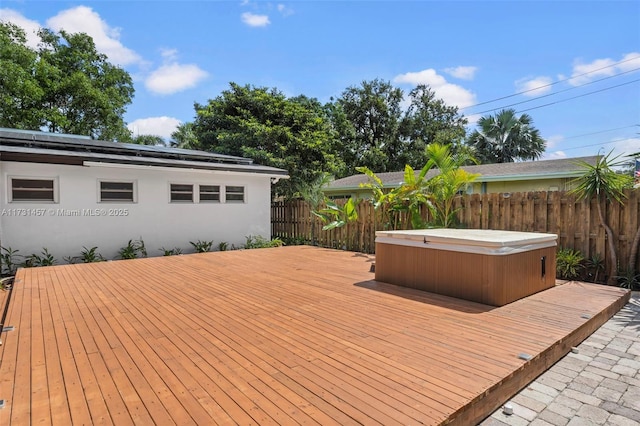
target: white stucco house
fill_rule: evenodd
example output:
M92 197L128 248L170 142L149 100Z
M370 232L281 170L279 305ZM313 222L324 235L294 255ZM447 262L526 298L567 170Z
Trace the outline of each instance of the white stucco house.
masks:
M46 247L60 262L64 256L78 256L84 247L98 247L98 252L108 259L115 258L119 249L126 245L129 240L143 240L150 256L162 255L160 248L180 248L186 253L193 251L189 242L200 240L239 246L249 234L270 238L270 217L271 185L279 179L288 177L285 170L253 164L251 159L190 150L99 141L79 136L0 128L0 246L19 250L20 255L38 254Z

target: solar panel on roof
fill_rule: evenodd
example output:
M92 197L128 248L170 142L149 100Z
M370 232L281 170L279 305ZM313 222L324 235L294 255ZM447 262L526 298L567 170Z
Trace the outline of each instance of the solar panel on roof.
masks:
M223 163L246 164L252 164L253 160L247 158L201 151L159 146L153 146L95 140L85 136L60 134L4 128L0 128L0 138L6 140L17 140L29 145L51 146L57 149L74 150L80 150L88 152L123 154L159 158L188 159L198 161L213 161Z

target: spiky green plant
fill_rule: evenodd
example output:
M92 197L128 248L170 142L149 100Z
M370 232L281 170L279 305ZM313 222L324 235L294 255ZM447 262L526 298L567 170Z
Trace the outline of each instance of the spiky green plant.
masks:
M572 280L578 277L583 266L582 264L584 257L580 251L566 248L560 248L557 253L556 258L556 271L557 277L561 279Z
M0 276L11 276L15 275L17 268L20 264L18 260L22 256L18 254L19 250L15 250L10 247L2 247L0 251Z
M213 241L206 241L198 240L194 242L189 241L191 242L190 243L194 248L196 253L203 253L208 252L210 251L213 244Z
M614 273L618 267L618 260L615 245L615 239L611 228L604 218L601 205L605 202L613 202L622 203L626 197L624 190L632 186L633 180L631 176L617 173L614 168L622 165L622 161L618 160L619 156L611 158L613 151L606 155L599 156L594 165L581 160L575 163L582 171L582 175L571 182L577 186L568 193L575 195L578 200L584 199L589 200L595 198L597 211L600 224L604 227L607 237L608 252L610 261L609 265L609 275L608 284L615 285L616 281Z

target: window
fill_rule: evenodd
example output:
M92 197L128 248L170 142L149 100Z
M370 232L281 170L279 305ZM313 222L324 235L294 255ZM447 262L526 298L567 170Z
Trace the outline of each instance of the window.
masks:
M241 203L245 201L245 195L243 186L225 186L225 192L226 196L225 197L226 202L239 202Z
M55 179L11 178L11 201L38 201L55 202Z
M134 182L122 182L100 181L100 202L134 202Z
M199 185L199 198L200 202L220 202L220 186L216 185Z
M170 184L170 198L171 202L193 202L193 184Z

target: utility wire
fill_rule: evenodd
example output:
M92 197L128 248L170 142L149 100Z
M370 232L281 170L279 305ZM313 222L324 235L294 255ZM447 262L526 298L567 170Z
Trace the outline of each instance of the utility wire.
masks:
M571 136L563 138L563 140L565 140L588 136L605 133L613 131L625 129L633 127L637 127L640 126L640 125L636 124L632 125L615 128L599 131L583 134Z
M483 114L497 110L535 101L546 97L553 96L560 93L566 92L572 90L605 80L640 70L640 67L625 71L615 75L605 77L587 82L580 85L575 86L565 89L560 90L555 92L543 95L538 96L533 98L518 102L504 106L495 108L488 110L483 111L473 114ZM532 90L538 90L538 88Z
M636 79L627 82L612 86L602 89L590 92L564 99L549 103L517 111L517 113L520 113L541 108L552 105L565 102L571 100L583 97L597 93L606 91L623 86L630 84L635 83L640 81L640 79Z
M640 59L640 56L624 60L623 60L607 66L590 71L574 76L559 80L545 85L519 92L509 95L493 99L493 100L486 101L465 107L460 109L462 110L502 100L517 96L523 94L543 88L555 85L573 79L593 73L599 71L616 66L623 63L631 61Z
M624 138L620 138L612 140L607 142L603 142L592 144L575 147L563 149L559 149L562 151L567 151L571 150L580 149L597 146L607 145L610 144L623 141L629 139L630 139L630 137L626 137Z

